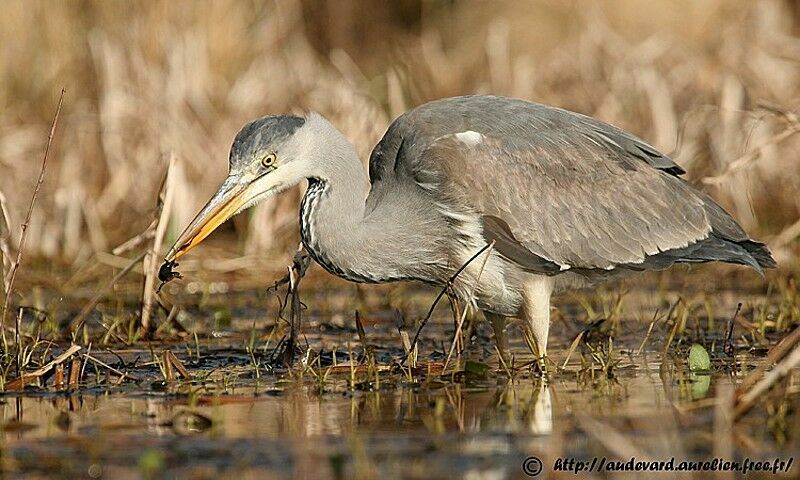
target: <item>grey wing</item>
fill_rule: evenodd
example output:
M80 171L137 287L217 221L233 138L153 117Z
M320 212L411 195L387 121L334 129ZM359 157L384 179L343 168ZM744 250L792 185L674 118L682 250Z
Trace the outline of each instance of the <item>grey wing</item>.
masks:
M676 262L695 262L717 260L746 264L755 268L775 266L764 246L750 240L734 220L706 195L694 189L676 175L683 170L652 147L619 129L571 112L534 105L538 117L521 128L519 124L476 125L474 129L440 135L426 144L410 162L413 178L431 196L444 215L452 219L480 218L482 232L487 241L494 240L499 253L529 270L550 274L570 269L611 270L619 266L634 268L664 268Z

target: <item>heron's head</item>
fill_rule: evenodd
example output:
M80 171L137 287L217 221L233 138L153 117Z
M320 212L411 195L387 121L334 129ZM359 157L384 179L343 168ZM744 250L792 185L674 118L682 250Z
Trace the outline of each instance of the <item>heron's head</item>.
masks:
M256 120L244 126L236 136L230 151L229 174L218 190L183 232L169 251L165 259L168 263L177 259L200 243L220 225L239 212L298 183L310 175L309 157L303 150L307 149L301 135L295 135L307 123L305 118L294 116L268 116Z

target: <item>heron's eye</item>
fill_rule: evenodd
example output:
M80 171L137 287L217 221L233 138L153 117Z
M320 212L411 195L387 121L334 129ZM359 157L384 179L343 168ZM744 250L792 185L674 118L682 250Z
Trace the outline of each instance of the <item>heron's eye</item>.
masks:
M262 166L266 168L272 167L275 165L276 161L276 155L273 151L272 153L267 154L261 161Z

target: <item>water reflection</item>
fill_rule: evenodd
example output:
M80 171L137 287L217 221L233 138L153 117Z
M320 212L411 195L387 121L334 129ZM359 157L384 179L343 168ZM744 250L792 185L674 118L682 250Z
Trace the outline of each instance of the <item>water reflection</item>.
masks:
M144 431L157 436L191 433L177 430L185 423L186 411L195 412L212 420L214 434L231 438L278 437L307 438L328 435L341 436L360 431L393 433L420 430L436 433L457 432L497 432L548 435L553 431L553 412L551 387L539 379L522 382L508 382L492 387L467 388L457 384L431 390L407 387L390 391L325 394L320 396L310 388L291 388L277 395L252 395L248 392L190 400L185 397L136 397L117 395L85 396L72 395L68 396L7 398L0 406L4 428L2 436L5 440L20 439L52 438L73 433Z
M563 374L550 383L538 377L511 381L504 379L493 384L468 386L459 383L405 386L374 392L344 392L320 394L311 386L291 386L280 392L259 393L255 388L239 388L236 395L198 396L173 395L133 397L129 395L61 395L41 398L8 398L0 407L4 426L4 438L47 438L80 431L109 431L120 432L142 430L158 436L176 434L175 417L191 410L212 420L214 434L231 438L272 437L308 438L327 435L342 436L356 432L408 432L421 430L432 433L461 432L524 433L530 435L548 435L559 428L559 422L578 411L584 414L606 415L621 411L660 410L670 406L674 387L656 383L644 375L634 375L620 381L597 383L589 389L578 380L565 379ZM696 380L691 383L693 394L699 386L709 387ZM17 428L24 424L31 428Z
M443 476L518 477L521 461L534 454L549 462L561 456L580 457L608 454L597 440L612 431L626 436L626 451L647 451L651 457L659 458L705 451L714 442L713 423L692 414L692 398L713 397L720 385L730 387L730 379L724 375L696 379L676 368L641 356L641 363L620 365L613 379L570 367L546 380L525 375L512 380L491 377L475 384L431 381L396 385L370 392L334 388L320 395L318 385L272 382L268 390L255 385L237 388L235 394L191 395L176 392L79 395L54 394L42 397L4 397L0 407L2 447L17 464L37 470L42 450L58 458L73 458L74 474L83 476L94 461L102 463L104 472L122 472L123 477L138 469L144 454L164 455L165 469L178 476L193 476L198 464L212 472L228 471L232 462L245 465L261 476L268 472L287 478L348 477L355 471L426 478Z

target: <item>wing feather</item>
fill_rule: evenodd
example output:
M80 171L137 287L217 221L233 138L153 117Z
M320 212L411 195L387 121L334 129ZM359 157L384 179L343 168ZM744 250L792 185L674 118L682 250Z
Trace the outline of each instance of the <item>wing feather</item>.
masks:
M470 209L478 215L497 217L507 224L511 235L533 255L564 267L590 269L611 269L618 265L642 263L649 255L686 246L707 237L712 229L705 212L703 200L682 180L643 161L638 157L618 158L622 149L607 148L608 136L593 136L595 129L571 136L566 131L536 130L526 137L482 135L482 142L467 146L454 135L441 136L428 146L419 159L418 168L429 184L433 175L438 186L432 193L441 196L441 203L453 209Z
M708 197L678 177L684 170L652 146L621 129L577 113L520 100L491 96L445 98L418 107L397 118L376 147L370 160L370 176L373 186L367 204L377 203L396 182L414 182L450 222L458 223L460 219L479 219L486 240L495 240L497 251L526 269L551 274L567 269L610 270L620 265L635 269L663 268L674 262L720 260L764 267L775 264L762 244L751 241L735 221Z

